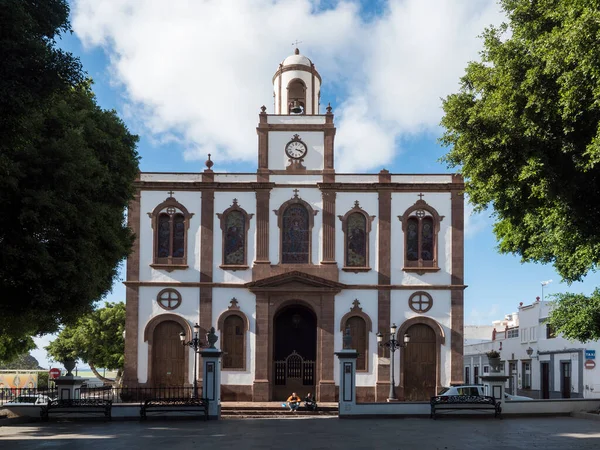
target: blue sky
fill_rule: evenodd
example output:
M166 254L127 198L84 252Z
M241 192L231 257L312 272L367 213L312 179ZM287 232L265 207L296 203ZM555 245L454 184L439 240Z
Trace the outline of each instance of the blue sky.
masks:
M271 78L279 62L294 51L291 43L300 39L299 50L313 60L322 77L322 109L330 102L336 115L336 170L346 172L377 172L383 167L395 173L450 173L438 159L448 151L436 142L440 135L441 98L455 91L467 61L477 59L482 44L477 37L489 24L499 24L504 18L494 0L379 0L372 1L298 0L208 0L201 2L183 0L71 0L74 33L63 37L58 45L80 57L85 70L95 83L94 91L102 108L115 109L133 133L140 135L139 151L142 171L198 172L203 169L206 153L212 153L216 171L252 171L256 169L256 125L260 106L264 104L272 112ZM545 295L569 291L589 293L599 284L600 276L592 274L581 283L566 286L550 265L521 264L518 257L498 254L489 213L467 217L465 248L465 324L486 324L516 310L520 301L529 304L541 295L541 281L554 280L545 289ZM117 282L107 301L124 301L125 289ZM47 359L43 349L33 353L44 366ZM40 348L50 337L39 339Z

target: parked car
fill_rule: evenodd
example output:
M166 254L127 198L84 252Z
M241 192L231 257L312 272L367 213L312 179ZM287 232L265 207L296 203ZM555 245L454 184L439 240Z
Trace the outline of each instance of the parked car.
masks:
M438 395L443 396L466 395L471 396L482 396L486 395L485 390L483 385L462 385L456 386L442 388L438 394ZM522 401L533 400L532 398L524 396L512 395L504 392L504 397L505 401Z
M30 395L19 395L13 400L5 403L4 406L19 405L40 405L47 404L50 399L47 395L39 394L32 394Z
M524 396L514 395L509 394L505 393L504 396L506 401L524 401L533 400L533 398Z

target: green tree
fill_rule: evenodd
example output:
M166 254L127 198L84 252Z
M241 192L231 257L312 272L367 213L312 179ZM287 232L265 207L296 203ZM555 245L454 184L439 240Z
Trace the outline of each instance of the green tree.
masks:
M59 334L46 348L49 354L54 360L62 362L66 359L79 359L88 364L96 376L103 381L111 381L100 375L96 368L100 367L112 370L118 370L117 380L121 376L124 365L124 339L123 334L125 327L125 303L107 303L105 306L83 316L73 325L66 326Z
M560 332L566 338L583 342L595 341L600 339L600 290L596 289L590 297L580 294L567 293L555 295L556 300L547 322L552 328Z
M0 360L33 348L30 336L58 331L60 324L73 323L81 315L92 310L92 305L108 293L116 277L118 264L128 255L134 236L124 222L124 211L133 194L133 182L138 173L137 136L130 134L115 112L102 110L97 104L91 89L91 81L85 80L79 61L56 47L55 38L69 30L67 0L5 0L0 11L0 163L0 307Z
M441 142L451 148L444 159L450 167L458 168L465 177L466 190L477 211L492 207L495 220L494 231L499 243L499 252L520 255L523 262L551 263L566 282L580 280L590 271L596 271L600 258L600 170L600 51L600 2L596 0L499 0L508 21L499 27L489 27L483 34L484 48L479 61L469 63L462 78L459 91L443 100L444 116L441 123L445 129Z

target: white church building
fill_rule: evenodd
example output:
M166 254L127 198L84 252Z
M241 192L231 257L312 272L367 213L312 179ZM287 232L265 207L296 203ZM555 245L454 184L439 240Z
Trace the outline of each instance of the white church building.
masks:
M336 173L334 159L335 124L331 107L320 106L321 77L312 62L297 51L281 63L273 76L274 110L271 115L263 105L257 118L257 172L223 173L212 170L219 157L209 158L202 173L140 173L127 217L137 238L127 262L126 305L125 386L134 387L191 386L193 379L193 350L181 345L179 334L182 330L190 340L197 322L203 335L214 326L222 352L222 400L253 401L281 400L295 390L302 396L313 391L319 401L336 401L339 376L335 352L341 350L344 331L349 327L353 347L359 351L356 381L358 402L386 401L389 392L391 373L389 349L378 347L376 333L389 333L391 324L396 324L399 342L408 333L411 342L396 352L394 372L399 400L412 401L428 400L440 387L463 382L463 231L464 213L462 177L451 174L393 174L384 169L375 174Z

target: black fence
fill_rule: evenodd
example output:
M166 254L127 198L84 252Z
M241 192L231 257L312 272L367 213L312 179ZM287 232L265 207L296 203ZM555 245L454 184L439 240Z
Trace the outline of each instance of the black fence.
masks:
M106 386L105 387L83 388L76 390L75 394L75 398L94 398L112 400L113 404L122 403L142 403L146 400L151 399L178 399L198 397L202 397L202 389L198 388L197 395L194 395L194 389L190 387L139 388L116 387ZM45 404L50 400L58 398L59 394L57 390L18 388L0 388L0 406L23 405L40 405Z

